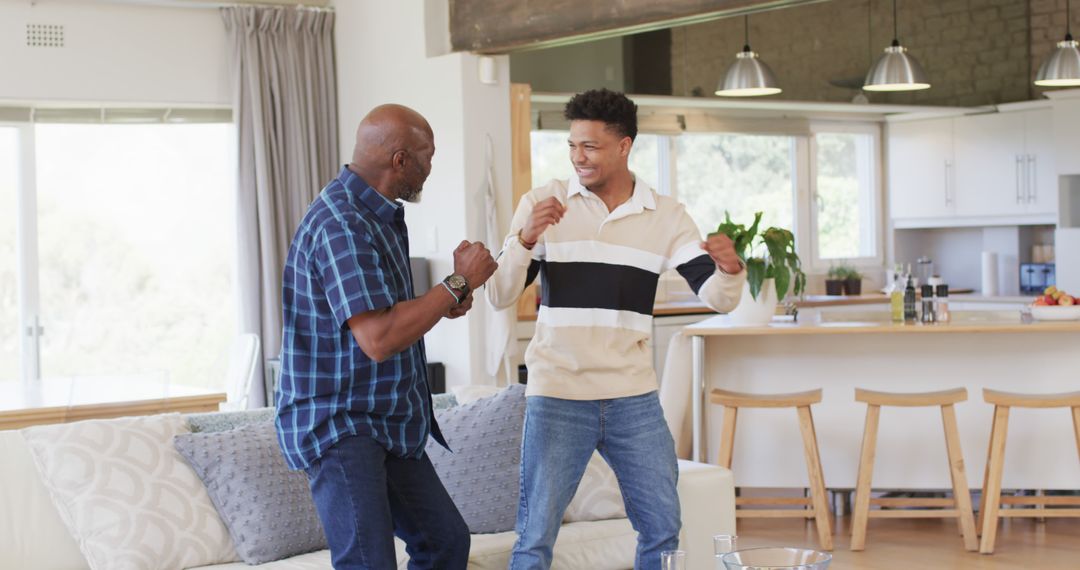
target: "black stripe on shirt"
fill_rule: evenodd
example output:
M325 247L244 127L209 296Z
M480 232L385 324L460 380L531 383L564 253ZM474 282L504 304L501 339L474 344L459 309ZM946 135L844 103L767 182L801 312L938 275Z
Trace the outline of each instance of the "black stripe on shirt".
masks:
M635 267L592 262L555 262L545 261L540 264L542 276L542 305L554 308L591 308L630 311L651 316L659 274Z
M679 274L683 276L695 294L697 294L704 283L716 271L716 266L712 259L707 254L703 254L675 267Z

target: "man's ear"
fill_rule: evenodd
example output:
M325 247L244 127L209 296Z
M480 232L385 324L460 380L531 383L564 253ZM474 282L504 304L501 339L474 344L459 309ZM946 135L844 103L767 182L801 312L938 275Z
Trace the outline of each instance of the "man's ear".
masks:
M619 143L620 156L628 156L632 147L633 141L629 136L626 136L621 139Z
M407 152L404 150L398 150L393 153L392 158L392 167L395 169L403 169L407 158Z

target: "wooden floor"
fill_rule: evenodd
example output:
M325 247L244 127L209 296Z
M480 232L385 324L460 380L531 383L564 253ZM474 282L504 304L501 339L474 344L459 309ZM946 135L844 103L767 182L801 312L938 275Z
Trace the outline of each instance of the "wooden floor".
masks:
M869 521L866 549L861 552L850 552L850 517L837 518L834 560L829 570L891 570L934 569L1012 570L1019 569L1080 569L1080 519L1051 519L1043 524L1027 519L1006 520L1001 524L994 555L983 555L964 551L956 521L936 519L873 519ZM816 534L813 525L794 519L739 519L738 524L738 549L762 546L791 546L816 548Z

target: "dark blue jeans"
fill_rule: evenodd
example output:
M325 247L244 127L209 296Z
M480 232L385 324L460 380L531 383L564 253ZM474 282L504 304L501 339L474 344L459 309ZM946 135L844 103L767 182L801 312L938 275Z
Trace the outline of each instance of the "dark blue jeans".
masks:
M393 540L395 534L406 543L410 569L458 570L466 568L470 545L469 529L441 482L428 457L409 459L393 455L370 437L354 436L340 440L306 471L315 505L323 526L331 552L333 567L337 570L389 570L398 568Z

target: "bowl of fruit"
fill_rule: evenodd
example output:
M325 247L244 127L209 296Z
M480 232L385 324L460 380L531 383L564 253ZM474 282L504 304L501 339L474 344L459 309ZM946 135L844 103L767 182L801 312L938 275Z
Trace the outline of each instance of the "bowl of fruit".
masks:
M1080 299L1054 287L1054 285L1046 288L1043 295L1036 297L1031 306L1031 316L1037 320L1080 320Z

